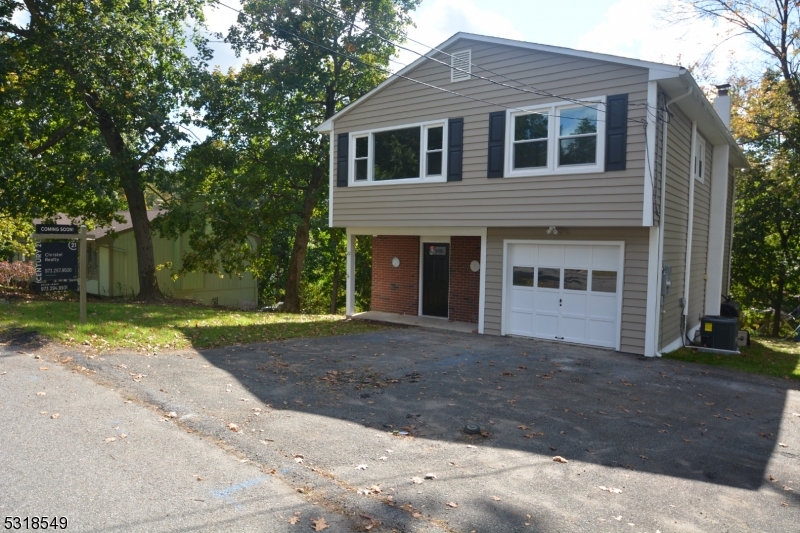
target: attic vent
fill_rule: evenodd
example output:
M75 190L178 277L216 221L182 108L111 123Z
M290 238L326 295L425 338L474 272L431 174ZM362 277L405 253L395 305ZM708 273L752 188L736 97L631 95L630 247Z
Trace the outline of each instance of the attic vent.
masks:
M451 81L454 82L470 79L471 69L471 49L465 50L453 53L451 57Z

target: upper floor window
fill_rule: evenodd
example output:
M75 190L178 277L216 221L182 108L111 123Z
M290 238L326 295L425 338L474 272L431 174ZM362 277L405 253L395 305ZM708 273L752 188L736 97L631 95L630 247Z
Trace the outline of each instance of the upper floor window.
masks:
M694 178L702 182L704 181L706 150L706 141L698 133L696 137L695 150L695 157L693 167L693 172Z
M539 105L508 111L506 123L506 167L505 176L526 176L556 173L602 172L603 168L605 141L605 123L604 100L600 98L577 103Z
M446 121L436 121L401 127L389 128L351 134L350 158L352 162L349 181L354 184L412 180L445 181L446 159L443 154L446 143Z

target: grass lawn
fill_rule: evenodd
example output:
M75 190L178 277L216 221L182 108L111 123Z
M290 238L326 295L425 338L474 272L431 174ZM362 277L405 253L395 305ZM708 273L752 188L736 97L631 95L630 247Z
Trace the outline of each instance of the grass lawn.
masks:
M725 355L701 352L688 348L682 348L664 356L666 358L689 362L701 363L716 366L721 366L743 371L780 377L786 377L800 380L800 343L772 339L758 338L751 337L751 346L740 347L741 355Z
M8 304L0 306L0 340L3 330L34 331L51 341L68 346L89 345L98 350L125 349L141 351L150 351L190 347L203 348L304 337L315 337L375 331L379 326L359 321L346 321L341 315L302 315L236 311L182 304L173 305L143 304L120 302L87 302L88 322L83 325L79 325L79 307L76 301L11 300Z

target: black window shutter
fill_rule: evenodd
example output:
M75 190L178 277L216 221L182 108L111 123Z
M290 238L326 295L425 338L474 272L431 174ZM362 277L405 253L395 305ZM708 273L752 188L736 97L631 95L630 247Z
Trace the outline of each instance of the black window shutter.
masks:
M488 178L502 178L504 174L504 153L505 143L506 115L506 111L490 112L489 119L489 133L488 156Z
M452 118L448 120L448 136L447 159L447 181L462 181L463 139L463 118Z
M628 94L616 95L607 97L606 110L606 148L605 171L626 170L627 121Z
M338 137L337 164L337 187L347 187L349 174L348 170L349 154L349 133L340 133Z

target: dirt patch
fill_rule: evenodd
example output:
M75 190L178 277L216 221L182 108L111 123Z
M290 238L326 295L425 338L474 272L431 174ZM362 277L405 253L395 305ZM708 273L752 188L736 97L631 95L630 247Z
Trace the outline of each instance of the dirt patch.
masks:
M38 333L38 332L21 328L11 327L12 328L0 329L0 345L13 346L20 346L32 349L37 349L41 348L47 344L47 340Z

